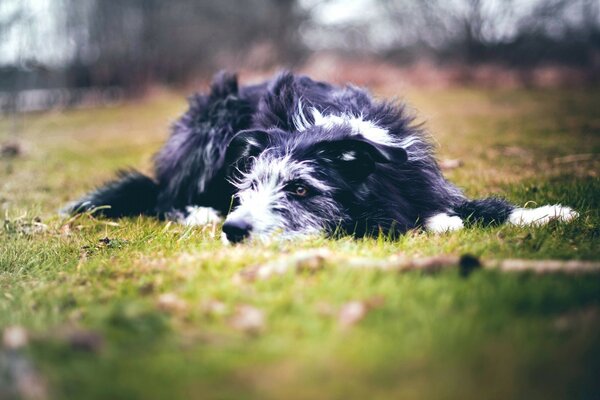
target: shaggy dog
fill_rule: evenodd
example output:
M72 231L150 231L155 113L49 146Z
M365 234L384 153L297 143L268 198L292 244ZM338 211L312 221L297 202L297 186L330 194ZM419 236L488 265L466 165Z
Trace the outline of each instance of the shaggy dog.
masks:
M286 72L264 83L239 87L235 75L221 73L214 78L209 94L197 94L191 97L189 109L174 125L171 136L155 158L155 179L134 171L122 172L118 178L68 206L67 213L94 211L110 218L139 215L150 215L165 219L176 219L190 225L200 225L216 222L226 216L222 237L228 242L239 242L247 238L290 238L323 233L327 235L351 234L357 237L382 234L394 236L420 226L434 232L457 230L468 224L543 224L554 218L567 222L578 215L572 209L558 205L530 209L518 208L499 198L469 200L459 189L444 178L434 157L431 143L402 105L392 102L374 100L365 90L351 86L339 87Z

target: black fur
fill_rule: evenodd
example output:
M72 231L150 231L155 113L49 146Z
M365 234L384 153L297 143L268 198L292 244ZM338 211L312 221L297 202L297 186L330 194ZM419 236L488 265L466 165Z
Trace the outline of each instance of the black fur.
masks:
M493 224L501 224L507 221L511 213L516 207L503 199L491 197L490 198L475 200L468 200L454 208L455 213L462 218L466 222L472 224L482 224L486 225Z
M136 171L119 171L117 179L107 183L101 187L79 200L67 206L66 213L80 213L92 211L97 207L101 207L95 212L110 218L117 218L142 214L147 215L157 215L156 206L159 193L159 188L156 182L150 178Z
M186 214L189 205L212 207L227 216L233 203L235 210L229 219L254 218L254 230L266 234L282 228L284 232L296 233L319 229L331 234L341 231L359 236L379 233L401 233L418 226L429 217L439 213L457 215L470 222L499 223L505 222L514 207L502 199L470 200L443 177L435 159L430 141L401 104L374 100L365 90L351 86L339 87L286 73L262 84L239 87L235 75L223 73L216 76L209 93L191 96L186 113L174 124L171 136L155 157L155 181L136 172L129 172L73 204L67 211L74 213L105 205L111 208L98 211L109 218L143 214L161 217ZM253 185L273 184L277 199L258 218L246 215L257 210L244 210L244 201L250 205ZM272 162L272 173L279 176L261 176L261 162L266 169ZM385 131L389 140L377 140L377 129ZM309 195L295 196L298 186L308 189ZM339 116L355 118L358 128L347 119L338 122ZM316 119L332 117L336 123L327 124Z

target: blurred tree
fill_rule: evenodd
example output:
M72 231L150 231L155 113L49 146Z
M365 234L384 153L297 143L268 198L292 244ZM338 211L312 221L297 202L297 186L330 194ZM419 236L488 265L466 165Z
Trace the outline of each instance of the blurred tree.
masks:
M527 3L514 0L493 1L487 0L383 0L384 8L395 39L388 49L388 53L406 58L408 52L414 58L424 53L434 55L438 60L474 63L485 61L500 62L520 66L551 62L565 64L589 65L595 63L600 47L598 38L600 31L600 3L596 0L533 0Z
M310 50L332 50L356 56L369 55L397 62L410 62L423 58L446 62L470 64L488 62L528 67L546 63L572 65L596 71L600 68L600 0L354 0L350 2L342 0L78 0L0 0L0 49L11 55L0 54L0 90L19 88L58 87L120 86L129 91L144 89L150 83L180 84L220 68L262 69L276 65L296 66Z
M160 81L168 83L184 82L196 73L219 67L238 65L259 45L267 46L269 54L265 55L262 67L275 63L287 64L296 62L302 55L304 50L298 34L300 24L305 16L294 0L247 0L242 2L231 0L209 1L187 0L166 1L154 0L63 0L65 30L75 42L76 51L71 67L74 71L75 84L85 84L116 85L141 89L147 82Z

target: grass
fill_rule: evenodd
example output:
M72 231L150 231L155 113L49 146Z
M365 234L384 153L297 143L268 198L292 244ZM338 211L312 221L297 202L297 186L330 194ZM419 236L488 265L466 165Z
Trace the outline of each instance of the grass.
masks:
M152 153L159 148L168 125L185 106L181 95L165 93L142 102L111 108L31 115L16 120L25 152L21 157L0 160L0 203L6 215L0 234L0 329L18 324L26 328L31 339L21 354L38 370L51 398L102 399L217 398L221 399L438 398L599 398L597 374L600 369L600 282L597 276L510 274L481 270L464 279L455 269L431 275L350 270L339 264L315 273L293 272L265 281L241 282L235 278L240 270L300 249L323 247L339 254L383 258L399 253L414 256L469 253L482 258L571 259L600 260L600 181L598 177L600 145L600 94L591 90L522 90L434 89L408 92L407 96L435 135L442 158L459 158L464 165L446 174L471 196L502 195L518 204L567 204L579 210L582 217L570 224L551 224L543 228L481 227L443 235L412 232L398 240L315 239L309 242L223 247L210 230L190 229L145 218L123 219L116 224L84 217L69 222L56 217L58 207L111 176L116 168L133 165L149 171ZM354 300L371 305L363 319L346 327L339 321L345 305ZM0 350L0 394L11 394L10 362ZM246 316L249 305L263 314L252 329L238 321ZM14 121L0 118L0 139L7 139ZM397 95L397 87L377 90L382 95ZM585 153L579 162L564 157Z

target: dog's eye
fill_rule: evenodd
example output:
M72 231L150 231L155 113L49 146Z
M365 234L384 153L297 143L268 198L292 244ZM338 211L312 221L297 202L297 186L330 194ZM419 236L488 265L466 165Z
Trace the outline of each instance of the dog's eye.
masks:
M296 186L295 191L294 193L298 196L303 197L307 195L308 193L308 189L305 187L301 185L297 185L299 186Z
M298 197L306 197L309 193L309 191L307 187L301 184L296 183L289 186L288 189L289 192Z

